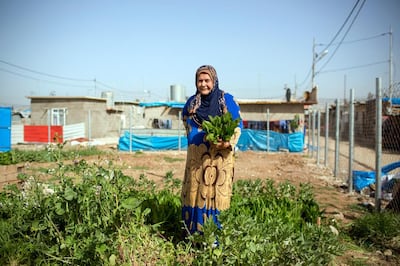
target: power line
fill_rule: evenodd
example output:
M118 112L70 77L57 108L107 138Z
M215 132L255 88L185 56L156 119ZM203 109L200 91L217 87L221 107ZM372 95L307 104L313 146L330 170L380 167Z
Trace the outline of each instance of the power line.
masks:
M311 74L312 69L309 69L309 70L308 74L307 74L305 79L299 84L296 85L299 87L303 87L303 86L307 81L309 78Z
M36 80L34 81L49 83L64 86L75 87L88 88L92 86L86 85L77 85L64 83L52 81L40 79L23 74L19 73L9 70L1 68L0 67L0 71L6 72L14 75L29 79Z
M360 12L364 5L366 1L367 0L364 0L361 5L348 28L341 40L332 54L320 69L317 73L319 72L326 66L336 53L339 48L343 42L343 41L352 27ZM359 1L357 1L356 5L357 5ZM351 13L353 12L354 8L353 9Z
M344 44L356 43L357 42L365 41L373 39L379 38L386 35L390 34L390 32L386 32L384 33L383 33L376 35L368 37L360 38L361 39L352 40L344 42L344 41L341 43L333 43L330 45L336 45L334 46L341 44L343 45ZM325 45L323 44L318 44L321 45Z
M83 79L67 77L60 76L42 72L40 71L33 70L29 68L20 66L6 61L0 59L0 62L7 65L17 68L30 72L54 78L62 79L67 80L76 81L91 82L94 80L92 79Z
M335 35L329 43L323 50L323 51L328 50L328 48L332 45L335 40L339 35L342 30L349 20L357 6L360 1L361 0L357 0L357 1L353 7L350 13L347 17L344 22ZM365 0L364 1L362 5L365 3Z
M99 84L107 88L114 90L114 89L116 89L111 86L99 81L96 79L94 79L95 84Z
M332 39L325 47L322 51L326 51L331 45L334 45L334 42L341 32L353 14L359 4L360 0L357 0L349 14L337 32ZM343 41L353 24L354 24L355 20L360 12L366 0L363 0L363 2L351 24L343 37L337 46L334 52L328 60L321 68L320 70L315 73L320 73L321 71L330 60L336 52L341 44L343 44ZM311 68L305 79L301 84L304 84L308 79L312 70L312 68ZM315 56L313 53L313 57Z
M387 59L386 61L380 61L372 63L361 65L354 66L350 67L334 69L318 72L319 73L323 73L338 72L353 69L368 67L373 65L384 64L382 63L387 63Z
M0 63L2 63L22 70L41 75L53 78L72 81L81 82L94 82L94 86L100 85L107 88L114 90L115 89L111 86L106 84L96 79L84 79L68 77L50 74L35 70L25 67L14 64L1 59L0 58ZM77 87L86 88L91 87L93 86L85 85L80 85L70 84L53 81L36 78L31 76L15 72L15 71L8 70L0 67L0 71L6 72L14 75L29 79L35 80L41 82L49 83L64 86Z
M96 88L99 84L101 87L105 87L114 90L114 88L113 87L106 84L95 79L91 82L94 82L94 85L79 85L72 84L46 80L37 78L6 69L2 68L0 68L0 71L5 72L24 78L34 80L39 82L55 84L57 85L69 87L86 88L93 88L93 86L95 87L95 92L96 90ZM126 93L129 91L123 91Z
M323 71L319 71L316 73L325 73L338 72L353 69L362 68L380 64L386 63L389 61L385 60L384 61L380 61L367 64L360 65L348 67L341 68L335 69L331 69ZM330 45L337 45L342 44L340 45L354 43L358 42L365 41L382 37L387 35L391 33L390 32L387 32L383 33L354 40L352 40L340 43L333 43ZM310 70L305 80L302 84L307 80L311 71L312 70ZM321 45L325 45L323 44L318 44Z

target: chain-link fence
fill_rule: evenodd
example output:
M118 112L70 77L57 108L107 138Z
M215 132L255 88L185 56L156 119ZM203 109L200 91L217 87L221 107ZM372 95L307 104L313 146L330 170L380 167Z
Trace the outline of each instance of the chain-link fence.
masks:
M338 99L334 102L326 104L325 108L320 109L316 108L309 110L306 118L309 126L306 135L306 143L308 147L308 155L315 159L317 163L333 169L334 176L348 186L349 193L361 193L375 198L375 207L379 211L384 204L386 208L392 208L400 212L400 83L396 83L391 91L382 93L380 86L380 78L376 79L376 95L370 95L366 101L354 101L355 90L351 89L349 99L342 100Z

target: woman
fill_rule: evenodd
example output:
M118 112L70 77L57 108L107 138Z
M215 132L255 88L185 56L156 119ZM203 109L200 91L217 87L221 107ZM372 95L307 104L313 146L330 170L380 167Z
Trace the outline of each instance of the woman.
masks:
M209 120L209 116L221 115L227 112L231 113L233 119L240 118L240 109L233 96L219 89L217 73L213 67L209 65L205 65L198 68L195 75L196 89L196 94L192 96L187 100L182 113L187 135L188 143L187 155L185 173L181 196L182 198L182 215L186 225L190 233L198 232L202 232L202 227L207 219L211 218L220 229L221 226L217 217L221 211L228 209L230 205L234 172L234 156L235 146L241 134L242 124L241 120L230 141L226 142L220 141L217 145L206 141L205 134L201 127L203 120Z

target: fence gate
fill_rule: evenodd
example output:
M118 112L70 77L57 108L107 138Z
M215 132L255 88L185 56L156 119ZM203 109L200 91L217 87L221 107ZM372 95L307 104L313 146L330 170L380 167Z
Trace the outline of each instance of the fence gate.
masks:
M11 107L0 107L0 152L4 152L12 150L11 149L11 122L12 112Z

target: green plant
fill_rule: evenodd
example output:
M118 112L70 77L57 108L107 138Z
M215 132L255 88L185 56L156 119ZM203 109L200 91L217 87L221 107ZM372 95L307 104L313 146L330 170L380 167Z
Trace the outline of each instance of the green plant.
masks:
M292 131L293 132L297 130L300 124L300 117L297 113L294 117L294 119L290 121L290 127Z
M196 234L184 237L180 198L181 180L174 178L172 172L167 172L160 187L143 175L137 178L127 176L110 161L105 164L91 164L81 158L72 164L57 163L51 173L55 182L43 183L33 175L23 175L20 180L25 184L22 189L14 185L7 186L0 194L0 265L63 265L67 264L80 265L200 265L208 264L215 265L328 265L341 250L338 239L323 222L320 226L314 221L323 214L314 200L310 186L306 185L297 188L289 183L275 184L270 180L239 180L234 183L231 208L219 214L223 229L218 229L211 220L205 223L203 234ZM215 247L216 240L220 245Z
M71 159L74 160L80 157L84 156L97 155L102 155L106 152L97 149L96 147L90 147L82 149L74 149L70 148L65 150L64 143L59 143L57 144L53 144L47 145L45 149L39 150L24 150L14 149L8 152L0 153L0 165L15 164L25 162L60 162L63 160Z
M12 152L10 151L6 151L8 152L0 152L0 165L9 165L13 163Z
M206 133L206 139L212 143L216 144L220 141L229 141L234 133L235 128L239 125L240 119L233 119L231 115L228 111L221 116L209 116L210 121L204 120L202 123L202 127Z
M350 227L348 231L349 235L358 243L367 247L388 248L396 250L400 250L400 218L399 214L387 211L382 212L376 212L368 213L356 219Z
M18 189L16 185L8 186L0 194L0 264L6 265L12 262L19 265L24 264L32 265L37 264L53 265L64 264L89 265L120 264L129 263L133 260L141 258L145 260L155 255L161 262L167 262L175 259L175 248L158 232L165 227L171 233L177 231L169 229L168 225L175 224L180 216L170 206L179 206L180 202L178 196L166 190L176 184L169 175L168 179L171 185L161 192L156 191L154 183L142 176L138 179L134 179L125 175L110 163L106 167L97 165L90 165L85 161L81 160L74 168L64 166L61 162L53 174L58 177L55 184L45 184L33 178L25 179L24 190ZM144 236L149 240L147 253L133 254L126 257L121 257L120 250L134 250L144 243L138 238ZM70 172L81 177L78 183L68 176ZM155 199L158 204L156 208L150 209L148 203ZM153 222L153 215L157 215L157 223ZM161 257L153 254L158 250ZM170 215L169 217L159 215ZM167 221L166 218L174 222Z
M239 180L234 185L233 196L230 209L220 214L220 219L222 226L222 230L218 229L213 223L205 223L204 228L204 234L190 236L191 241L201 247L195 251L195 259L194 264L201 265L212 261L214 265L326 265L330 263L335 255L340 254L342 250L338 237L333 234L327 226L319 225L314 222L321 214L311 192L309 185L303 185L298 191L293 185L286 183L275 186L271 180L258 180L250 181ZM215 248L212 244L218 239L219 246Z

